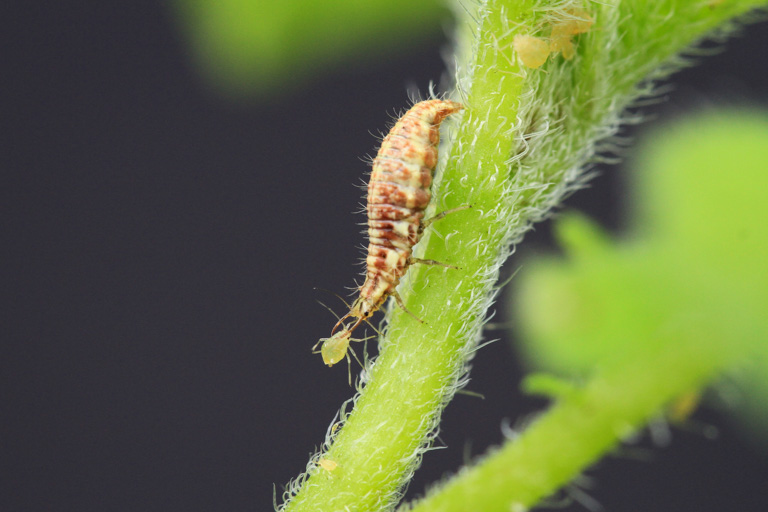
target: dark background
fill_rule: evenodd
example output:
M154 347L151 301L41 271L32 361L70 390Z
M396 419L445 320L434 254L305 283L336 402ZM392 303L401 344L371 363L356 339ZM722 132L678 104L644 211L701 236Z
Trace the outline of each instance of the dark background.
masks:
M439 40L408 54L352 65L324 76L294 95L241 103L219 96L199 78L168 7L145 1L126 5L114 2L22 8L4 19L0 89L1 305L0 386L0 511L270 511L273 490L301 472L342 401L351 396L343 364L328 370L309 349L319 336L326 336L335 320L315 299L343 308L334 298L312 289L318 286L343 293L359 273L362 216L352 216L362 196L356 185L367 169L359 158L374 151L374 133L385 128L392 113L408 105L406 86L414 83L422 92L443 73ZM655 447L647 440L626 448L589 472L596 487L584 491L610 511L768 511L768 457L741 439L720 414L699 411L690 431L675 431L669 447ZM476 358L470 389L485 394L485 401L460 395L447 409L440 437L449 449L429 452L408 496L422 493L425 485L458 468L466 454L476 455L503 440L500 425L541 409L544 403L518 395L521 370L507 342L485 347ZM669 102L646 110L665 119L702 106L766 101L766 23L746 28L744 37L730 41L723 52L676 76ZM568 201L616 231L622 227L617 169L605 168L601 177ZM527 251L546 250L549 230L543 224L527 241ZM713 441L702 433L715 424L721 434Z

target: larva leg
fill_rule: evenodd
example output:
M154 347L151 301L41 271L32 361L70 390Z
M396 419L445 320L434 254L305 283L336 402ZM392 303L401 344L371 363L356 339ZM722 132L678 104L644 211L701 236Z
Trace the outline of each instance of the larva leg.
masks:
M472 208L472 205L463 205L458 207L446 210L430 218L423 221L420 228L420 232L423 232L428 226L437 221L452 213Z
M459 270L460 268L452 265L432 260L416 258L409 258L409 264L423 264L428 265L441 266L447 268Z
M428 219L424 220L419 228L419 234L423 233L426 228L434 222L439 220L452 213L472 208L472 205L463 205L458 207L446 210ZM439 266L459 270L460 268L452 265L432 260L416 258L411 257L409 260L409 264L417 263L422 264Z
M407 309L402 299L399 294L394 290L391 295L394 297L397 303L401 309L420 323L424 323L424 321L419 318L413 313Z

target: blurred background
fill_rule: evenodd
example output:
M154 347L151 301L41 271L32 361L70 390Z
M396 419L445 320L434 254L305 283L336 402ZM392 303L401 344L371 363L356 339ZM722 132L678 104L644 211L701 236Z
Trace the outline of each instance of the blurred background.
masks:
M408 103L408 90L427 92L430 81L441 81L452 17L436 3L324 1L261 2L194 0L159 2L16 3L4 17L0 123L4 143L0 154L2 339L0 343L0 511L147 511L270 510L273 492L302 471L342 401L352 396L343 364L328 370L309 349L336 321L317 299L344 313L339 300L313 287L345 293L360 273L363 215L353 215L363 197L357 185L368 169L361 158L376 151L377 136ZM578 511L597 502L610 511L767 510L768 456L738 433L721 413L703 410L663 448L643 439L588 472L594 484L564 493L583 501L565 508ZM546 402L519 394L522 371L511 332L499 329L487 336L504 340L484 348L476 357L469 389L486 397L457 396L445 412L440 439L449 449L429 452L408 491L409 498L503 439L502 428L542 409ZM716 105L766 105L766 22L749 26L696 67L677 73L666 102L645 108L649 122L624 134L634 136L662 121ZM589 188L570 197L567 206L587 212L615 234L625 227L621 169L604 166ZM507 264L506 274L519 267L521 258L553 249L546 222L527 237L524 248ZM497 320L508 321L502 300Z

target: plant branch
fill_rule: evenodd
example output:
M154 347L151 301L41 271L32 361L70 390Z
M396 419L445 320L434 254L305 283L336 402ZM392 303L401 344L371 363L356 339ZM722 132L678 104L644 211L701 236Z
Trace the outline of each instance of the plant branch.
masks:
M654 350L635 352L612 364L580 389L572 389L558 397L557 402L514 441L509 441L500 449L490 454L475 467L464 471L407 510L414 512L463 512L467 510L482 510L486 512L507 512L511 510L527 510L583 472L623 440L633 435L675 399L703 386L716 375L745 357L744 345L724 343L708 346L700 341L712 336L710 332L681 343L688 333L684 328L681 332L667 333L663 340L654 340Z
M532 223L542 219L567 193L578 187L584 175L584 166L598 151L597 141L615 133L621 121L620 112L634 99L650 91L635 84L648 76L656 78L672 70L671 65L659 67L713 27L762 2L744 0L707 3L689 0L649 2L637 0L615 4L519 0L490 0L463 11L459 32L473 39L457 41L457 88L467 108L455 132L449 131L440 161L443 169L434 186L438 211L470 203L474 208L447 216L428 230L414 255L459 266L460 270L413 265L399 290L408 308L426 322L420 324L399 309L390 307L385 335L380 341L380 356L363 371L364 390L353 400L354 412L341 414L342 429L331 429L322 452L311 459L307 472L289 486L283 511L383 510L392 507L436 434L441 410L461 385L480 336L482 323L493 300L500 266ZM596 21L590 32L579 36L576 57L568 61L554 55L541 70L522 68L512 48L515 34L543 34L574 5L584 7ZM335 464L330 470L318 467L320 457ZM573 413L557 413L561 420Z

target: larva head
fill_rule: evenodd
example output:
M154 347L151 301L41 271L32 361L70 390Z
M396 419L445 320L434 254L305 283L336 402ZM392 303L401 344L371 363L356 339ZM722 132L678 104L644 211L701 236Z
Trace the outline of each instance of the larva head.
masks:
M375 311L379 309L383 301L378 301L381 303L375 304L368 300L367 297L361 295L353 304L350 311L349 316L354 317L359 319L350 330L354 330L361 322L366 320L372 316Z
M367 320L378 308L380 306L374 306L361 295L353 304L349 312L341 318L338 321L332 329L332 338L322 339L321 341L334 339L336 331L341 327L344 327L343 331L350 335L362 322ZM343 322L349 318L354 318L358 319L354 323L350 328Z
M437 106L434 118L431 123L436 126L439 126L446 117L463 109L464 107L462 104L448 100L436 100Z
M323 343L320 350L323 361L329 367L337 363L346 357L351 337L351 331L344 329L328 338L322 339Z

